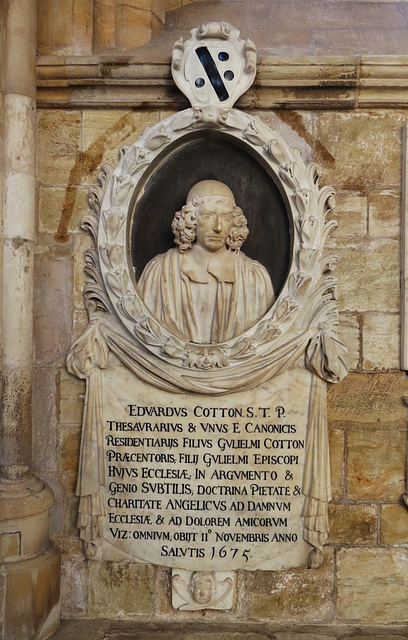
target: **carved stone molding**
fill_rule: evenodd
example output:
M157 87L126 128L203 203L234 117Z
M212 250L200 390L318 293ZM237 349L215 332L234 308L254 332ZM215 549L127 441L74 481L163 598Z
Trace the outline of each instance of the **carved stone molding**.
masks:
M258 61L256 78L253 85L238 102L238 107L251 108L325 109L390 108L406 107L408 92L408 58L404 56L373 56L284 58L263 56ZM78 108L83 107L130 107L183 108L186 104L185 98L174 89L168 59L161 59L147 64L145 52L141 52L138 56L60 57L39 57L37 63L37 103L39 107L47 108L58 106Z

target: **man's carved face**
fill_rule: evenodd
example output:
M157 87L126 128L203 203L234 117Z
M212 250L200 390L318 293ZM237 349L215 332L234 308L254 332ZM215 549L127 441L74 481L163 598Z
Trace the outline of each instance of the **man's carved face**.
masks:
M229 199L218 196L206 196L203 201L197 206L196 219L196 244L200 247L212 252L218 251L225 247L227 239L233 225L233 202Z

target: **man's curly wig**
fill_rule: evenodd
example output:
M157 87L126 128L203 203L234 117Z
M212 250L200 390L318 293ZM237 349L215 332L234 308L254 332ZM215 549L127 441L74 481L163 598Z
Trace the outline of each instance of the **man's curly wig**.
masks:
M175 243L178 245L180 252L184 253L192 248L196 238L196 217L198 205L204 201L205 197L196 197L193 201L183 206L181 210L175 213L172 223L172 230L175 237ZM227 239L227 245L229 249L238 252L249 234L249 230L247 224L247 220L241 208L234 204L232 208L233 218L233 225ZM219 201L226 202L231 200L221 196Z

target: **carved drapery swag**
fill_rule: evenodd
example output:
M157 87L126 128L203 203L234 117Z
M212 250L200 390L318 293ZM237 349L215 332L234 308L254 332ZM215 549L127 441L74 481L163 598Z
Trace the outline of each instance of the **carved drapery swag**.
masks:
M324 244L337 222L325 220L334 205L334 192L331 187L318 185L319 174L315 165L305 166L298 151L291 148L259 119L228 106L198 106L184 110L147 129L132 146L121 149L118 167L102 166L97 185L89 193L89 204L93 214L84 218L83 227L92 233L96 247L85 254L87 282L84 291L85 304L89 315L89 326L72 347L68 357L68 370L88 382L83 422L80 469L77 490L80 500L78 525L83 539L90 542L99 535L99 518L103 515L100 488L105 484L103 462L98 459L103 427L99 410L102 391L100 370L108 366L109 351L139 377L161 389L172 392L197 392L215 395L252 388L282 373L305 354L305 365L313 374L310 390L303 492L305 499L303 511L305 539L320 551L327 537L327 507L330 495L325 381L338 382L347 374L347 351L337 337L338 314L336 296L337 281L330 270L335 257L324 253ZM293 226L293 248L289 275L273 306L257 323L242 334L223 344L205 345L194 344L173 333L153 316L142 300L128 257L130 219L135 191L145 178L147 169L171 148L181 145L193 135L205 136L209 130L240 146L262 162L285 196Z

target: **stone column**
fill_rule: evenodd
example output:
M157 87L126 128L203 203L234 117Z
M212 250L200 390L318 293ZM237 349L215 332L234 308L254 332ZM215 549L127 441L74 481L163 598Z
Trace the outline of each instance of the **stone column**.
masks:
M2 94L3 113L2 210L1 292L2 296L1 329L2 344L0 389L2 410L0 428L0 621L1 637L8 640L45 638L57 627L59 618L59 554L48 542L48 514L54 498L51 490L31 474L32 366L33 340L33 272L35 225L35 159L36 25L37 11L36 0L5 0L2 4L3 17Z

